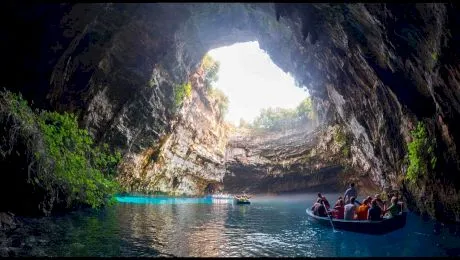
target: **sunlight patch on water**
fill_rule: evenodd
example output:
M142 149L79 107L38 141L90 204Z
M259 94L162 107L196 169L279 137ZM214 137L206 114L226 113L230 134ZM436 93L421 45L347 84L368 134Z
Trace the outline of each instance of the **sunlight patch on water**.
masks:
M116 196L116 200L119 202L123 203L146 204L212 204L213 200L210 198L184 198L162 197L158 197L136 196Z

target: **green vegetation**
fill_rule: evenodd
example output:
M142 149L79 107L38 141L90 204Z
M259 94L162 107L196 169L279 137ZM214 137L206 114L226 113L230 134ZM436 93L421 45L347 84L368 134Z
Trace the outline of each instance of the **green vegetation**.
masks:
M341 151L343 156L345 157L349 157L350 155L350 147L351 149L350 142L351 142L350 138L346 135L341 127L337 127L335 130L334 135L335 142L341 147Z
M69 194L71 200L90 205L94 207L98 207L104 204L108 195L115 193L117 189L117 184L112 178L116 172L116 167L122 156L117 152L115 155L109 154L107 145L99 146L95 146L91 137L85 129L79 129L76 116L67 113L61 114L54 112L47 112L43 111L37 118L44 138L47 154L51 157L54 162L54 170L57 181L61 187L65 187Z
M435 62L439 61L438 60L438 53L436 52L432 52L431 55L432 60Z
M209 92L209 96L214 99L217 103L219 110L219 119L222 120L228 111L228 102L229 104L228 97L219 89L215 88L211 88Z
M79 129L76 116L68 113L60 114L56 112L40 111L33 112L24 99L18 95L5 90L0 93L0 115L2 119L12 118L13 124L11 129L20 129L20 134L16 135L10 130L10 145L21 141L26 143L27 154L30 154L29 177L36 185L48 192L58 191L61 198L65 198L67 208L80 205L86 205L94 207L99 207L109 202L113 195L119 188L118 183L114 180L117 166L121 156L119 152L111 153L107 145L96 145L86 129ZM35 174L31 175L30 165L35 165Z
M204 81L205 87L208 92L209 97L215 101L219 109L219 120L223 120L224 117L228 111L228 107L229 101L227 96L219 89L213 87L213 85L218 79L218 74L220 67L220 63L207 54L203 58L201 64L201 68L204 74Z
M180 85L177 85L174 89L174 102L175 108L176 110L181 107L185 99L191 96L191 92L192 88L192 87L190 82L185 83Z
M307 96L295 109L281 108L272 108L262 109L258 117L255 118L253 123L251 124L244 122L245 127L256 129L262 129L267 130L274 131L292 128L299 125L307 123L312 120L313 116L313 112L312 108L311 99ZM240 122L240 127L244 127L243 126Z
M431 139L430 141L428 134L425 124L419 121L415 129L411 131L412 141L408 145L408 155L409 165L407 171L406 178L410 183L414 183L421 178L427 176L430 170L432 170L435 168L437 159L434 153L435 144L435 140Z
M216 82L218 79L218 74L220 67L220 63L207 54L203 57L203 59L201 64L201 68L205 74L205 86L208 90L212 88L212 84Z

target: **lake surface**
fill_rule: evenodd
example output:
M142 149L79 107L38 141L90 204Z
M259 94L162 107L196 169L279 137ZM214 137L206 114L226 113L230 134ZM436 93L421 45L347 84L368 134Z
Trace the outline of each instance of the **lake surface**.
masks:
M38 252L50 256L197 256L205 257L275 256L305 256L309 257L364 256L460 256L460 235L458 227L441 227L438 233L433 232L433 221L422 221L417 215L409 214L406 228L382 236L366 235L348 232L333 232L331 228L316 225L308 220L304 210L311 206L316 195L310 194L284 196L256 196L250 205L238 205L229 200L216 200L201 198L119 197L120 202L113 206L102 210L87 210L74 212L60 216L35 219L25 219L26 224L33 230L33 240L45 241ZM326 194L332 204L337 195Z

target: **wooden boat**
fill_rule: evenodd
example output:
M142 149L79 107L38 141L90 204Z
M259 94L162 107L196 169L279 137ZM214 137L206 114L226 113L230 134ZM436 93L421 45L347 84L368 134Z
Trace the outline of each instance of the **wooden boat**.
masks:
M336 219L332 218L333 225L335 229L348 231L362 233L377 235L388 233L404 227L406 223L407 212L403 212L398 215L388 219L384 219L379 221L361 220L350 220ZM308 217L318 223L327 226L332 227L331 222L329 217L321 217L314 215L310 209L307 209L306 212Z
M237 199L235 198L236 205L237 204L250 204L250 201L248 200L241 199Z
M250 204L249 198L251 197L245 195L241 196L235 195L234 198L236 204Z

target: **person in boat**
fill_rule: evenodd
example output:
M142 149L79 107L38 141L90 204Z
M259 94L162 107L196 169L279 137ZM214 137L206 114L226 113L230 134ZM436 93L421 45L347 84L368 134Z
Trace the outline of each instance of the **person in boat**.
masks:
M333 217L339 219L344 219L344 202L341 196L335 205L332 211Z
M355 197L352 196L350 199L350 202L344 206L344 219L347 220L353 220L355 217L356 212Z
M327 213L326 209L322 203L322 199L321 198L317 198L317 200L314 204L311 209L314 215L316 215L322 217L327 217Z
M372 199L369 195L361 204L357 209L356 215L358 220L367 220L368 218L368 210L370 209L370 205L369 205Z
M371 209L370 207L368 211L368 215L367 219L373 221L377 221L381 220L382 211L380 207L378 204L377 199L374 198L371 202Z
M250 196L247 196L246 194L242 194L244 195L234 196L237 200L244 201L249 201Z
M234 197L238 200L247 201L252 197L248 195L247 195L244 191L243 194L238 196L236 196Z
M391 205L382 213L384 213L386 218L390 218L400 214L401 209L401 205L398 202L398 198L395 196L394 195L391 199Z
M380 208L382 212L385 210L385 205L383 201L380 196L380 194L375 194L374 200L375 199L377 204Z
M330 208L330 204L326 198L325 196L324 196L320 193L316 194L318 195L318 199L319 197L326 207L327 210L331 209Z
M340 202L341 199L343 202L343 197L341 196L339 196L334 206L334 207L338 205Z
M349 188L346 191L343 197L344 197L345 204L349 204L351 199L351 197L357 197L357 192L355 188L355 184L353 183L351 183Z

